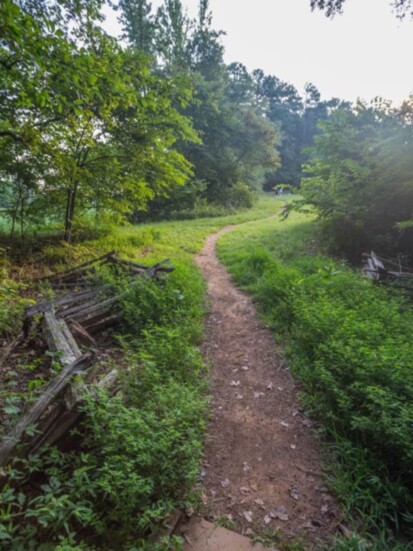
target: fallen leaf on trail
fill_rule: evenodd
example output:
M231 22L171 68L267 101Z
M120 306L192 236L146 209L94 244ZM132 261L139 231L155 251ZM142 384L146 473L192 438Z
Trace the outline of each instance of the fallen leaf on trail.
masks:
M244 518L248 521L246 522L252 523L252 511L244 511L243 514Z
M273 384L271 381L267 386L267 390L273 390Z
M243 395L242 395L238 393L237 395L236 393L236 398L239 399L243 399Z
M243 462L243 470L244 472L248 472L252 469L251 468L248 464L247 462Z
M248 371L249 369L249 367L247 366L243 366L240 368L244 371Z
M294 444L292 444L290 445L291 449L295 450L296 449L296 445Z
M260 499L256 499L255 498L254 503L257 505L261 507L265 506L264 505L264 502Z
M275 510L271 512L270 513L271 518L276 519L283 520L281 521L286 521L290 520L288 515L287 510L284 506L280 506Z
M283 391L284 390L283 387L279 387L281 386L277 387L278 392L279 391Z
M271 521L271 517L267 515L264 518L264 522L266 525L270 523Z
M259 398L265 395L263 392L254 392L254 398Z
M239 380L237 381L232 380L230 383L230 386L234 387L238 387L240 385L240 381Z
M240 491L242 494L246 494L250 492L250 489L246 487L240 487Z
M284 427L287 428L289 427L289 423L283 421L279 424Z
M226 479L220 482L220 483L223 488L227 488L228 487L230 483L228 479Z
M290 490L290 496L294 499L298 501L299 499L299 497L297 489L294 487L293 486Z

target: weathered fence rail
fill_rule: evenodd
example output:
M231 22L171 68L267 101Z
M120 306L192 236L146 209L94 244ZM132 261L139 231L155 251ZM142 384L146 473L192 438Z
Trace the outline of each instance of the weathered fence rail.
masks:
M122 317L121 301L126 291L119 292L115 284L99 285L96 275L97 269L103 264L107 264L130 285L134 285L138 277L160 278L174 269L168 259L151 266L146 266L137 262L119 258L114 251L106 254L65 271L40 278L36 281L48 282L58 295L49 300L42 300L26 309L23 329L19 336L7 346L0 360L3 364L14 349L28 337L32 326L36 323L50 351L54 352L63 369L47 385L34 403L21 416L14 427L0 443L0 467L4 466L18 453L29 453L37 450L45 444L53 444L66 435L81 416L81 406L85 393L94 387L114 389L118 374L116 369L96 380L93 369L97 344L93 335L117 323ZM82 342L93 348L85 353L82 350ZM82 377L82 382L75 375ZM68 287L73 289L66 293Z

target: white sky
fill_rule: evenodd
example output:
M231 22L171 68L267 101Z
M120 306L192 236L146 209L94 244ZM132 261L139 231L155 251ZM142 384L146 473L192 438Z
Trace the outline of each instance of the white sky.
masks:
M317 86L324 98L337 97L353 101L359 97L367 100L380 96L399 103L413 92L413 73L411 59L413 52L413 21L399 22L392 11L390 0L346 0L343 15L328 20L321 12L310 12L310 0L209 0L214 19L214 28L226 31L223 41L226 51L225 58L227 62L240 61L250 70L259 68L295 85L301 92L306 82L311 82ZM192 16L197 13L198 0L182 0ZM104 27L117 29L112 15ZM161 4L160 0L152 0L155 7Z

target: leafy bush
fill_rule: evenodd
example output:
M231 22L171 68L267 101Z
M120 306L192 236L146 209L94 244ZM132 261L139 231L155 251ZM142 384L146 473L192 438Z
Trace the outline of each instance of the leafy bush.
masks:
M406 102L400 110L389 110L387 105L376 102L369 106L359 102L354 109L341 108L335 111L328 120L320 124L320 133L315 139L314 155L306 168L301 188L305 204L313 206L321 219L324 236L334 251L342 252L354 260L364 251L374 249L393 255L401 252L412 260L413 232L408 222L412 216L413 209L412 154L413 142L411 128L412 103Z

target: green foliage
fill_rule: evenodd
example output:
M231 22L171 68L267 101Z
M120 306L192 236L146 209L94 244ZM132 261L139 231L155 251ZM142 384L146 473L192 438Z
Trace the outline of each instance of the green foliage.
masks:
M333 17L337 14L341 14L346 0L311 0L311 9L319 9L325 12L327 17ZM397 17L402 20L407 17L413 18L413 7L412 0L392 0L391 4L395 11Z
M28 299L22 298L21 294L25 286L21 283L16 281L11 278L6 267L0 267L1 274L0 285L0 336L10 336L16 333L19 325L19 321L22 322L24 307L29 305L32 302Z
M182 261L168 280L162 283L141 279L123 299L126 324L133 336L129 339L122 337L127 368L121 375L121 392L114 398L103 392L89 395L84 408L85 418L80 430L82 450L63 453L54 448L26 460L18 461L8 469L8 482L1 496L0 517L1 537L10 543L10 549L53 550L59 544L62 549L85 549L131 549L132 541L142 541L186 496L197 476L205 421L205 385L200 377L203 366L201 356L195 345L200 336L203 307L203 283L191 263Z
M114 248L121 254L131 258L147 256L148 263L170 256L176 269L161 282L139 280L136 286L129 289L124 299L125 324L120 339L124 354L118 365L121 375L119 394L114 399L100 393L89 396L79 437L83 445L74 451L53 449L15 463L8 472L9 480L0 498L0 525L4 546L12 551L53 551L138 550L163 551L181 548L175 537L158 545L147 541L148 534L160 525L171 508L186 504L186 491L191 488L198 472L205 420L206 393L205 370L198 347L201 338L204 307L204 283L192 261L193 253L199 251L206 236L226 224L271 216L280 203L277 199L259 199L253 209L226 218L144 225L118 228L100 238L79 244L49 245L45 251L49 262L63 268ZM20 405L9 395L7 405L13 413Z
M278 127L264 117L251 77L241 64L224 65L223 48L220 38L223 33L213 29L212 17L207 0L200 2L198 18L191 19L186 13L180 0L165 0L156 12L152 12L150 3L136 0L124 0L119 4L122 11L121 20L130 43L153 55L152 60L158 72L164 75L178 74L183 78L189 79L192 85L193 96L186 106L181 106L180 112L191 119L194 127L203 143L180 142L178 149L193 165L195 181L205 182L206 189L202 199L227 206L227 196L238 181L247 182L250 186L261 184L264 170L278 167L278 156L275 148L278 142ZM180 210L175 207L176 195L173 192L167 212ZM183 210L189 210L188 205L183 205Z
M343 252L355 259L363 251L375 248L393 255L397 252L411 253L413 232L404 222L409 220L413 211L412 158L413 139L410 121L411 115L411 102L406 102L400 111L391 111L386 104L367 106L360 103L354 111L340 109L320 126L322 132L316 139L315 155L307 168L307 177L303 180L302 189L305 204L313 206L319 215L326 237L335 251Z
M191 165L173 145L179 140L198 141L189 120L176 109L187 104L191 94L189 84L182 79L162 78L151 71L147 58L136 51L123 49L114 39L105 35L98 25L101 2L52 3L7 1L2 7L2 41L0 45L0 80L2 91L0 137L0 188L3 202L13 229L19 223L21 234L31 219L43 220L45 211L53 219L64 223L66 240L70 239L76 211L109 209L113 212L124 216L135 209L145 209L149 200L175 186L184 184L191 174ZM61 18L61 8L71 23Z
M411 370L413 313L401 298L373 285L340 263L331 261L328 257L303 255L302 248L311 248L312 225L296 225L300 217L296 215L285 228L278 222L254 223L224 236L219 245L220 254L229 267L233 277L255 297L267 322L288 341L288 353L292 368L302 383L307 407L322 423L325 430L335 441L337 458L332 482L348 513L356 512L371 531L379 530L391 549L388 528L400 533L412 531L412 519L408 513L413 505L413 480L411 473L413 454L411 431L413 420L413 379Z

